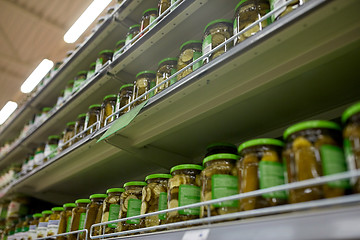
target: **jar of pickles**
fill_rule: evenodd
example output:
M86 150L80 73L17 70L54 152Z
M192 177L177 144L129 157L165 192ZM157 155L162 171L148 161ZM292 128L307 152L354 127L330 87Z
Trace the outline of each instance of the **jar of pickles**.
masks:
M77 91L85 80L87 79L87 71L82 71L78 72L76 77L75 78L73 87L73 91Z
M52 211L50 210L44 210L46 211L42 211L42 217L40 217L36 233L37 235L36 239L37 238L42 238L47 236L47 229L49 218L52 213Z
M119 41L116 44L114 52L113 60L119 55L123 53L123 50L122 49L125 45L125 41L124 39Z
M191 204L200 202L201 194L201 179L200 174L204 167L198 165L192 164L181 164L183 165L178 165L172 168L170 172L172 176L168 182L168 209L174 208ZM200 207L196 208L193 208L177 211L167 212L167 223L171 223L199 218L200 212Z
M239 146L239 153L242 157L238 163L239 193L245 193L257 190L284 184L285 183L284 176L284 167L281 158L282 149L285 144L281 141L276 139L264 138L256 139L245 142ZM245 211L259 208L279 205L287 203L287 195L285 191L279 191L261 195L261 196L252 197L240 199L240 210Z
M158 10L160 16L162 14L171 6L171 0L159 0L158 6Z
M342 121L345 126L343 131L344 145L343 143L347 163L348 169L351 170L360 169L360 102L359 102L346 109L342 116ZM353 187L353 191L356 193L360 193L360 178L355 178L350 180Z
M66 90L61 90L59 97L58 95L56 106L61 106L64 100L64 91Z
M86 117L86 113L82 113L84 114L79 114L77 118L77 120L75 124L75 135L76 135L84 131ZM76 142L80 140L84 137L84 134L81 134L75 138L74 142Z
M225 153L237 155L238 151L236 146L234 144L223 142L218 142L220 143L215 143L211 144L206 147L206 152L205 157L215 154Z
M202 192L201 193L201 202L206 201L238 194L238 183L236 163L239 157L239 156L235 154L223 153L215 154L206 157L203 161L204 168L201 173ZM238 203L237 199L232 201L227 201L214 204L210 206L211 216L220 215L237 212L238 210ZM201 206L200 217L204 217L208 216L207 212L208 210L208 206Z
M126 84L121 86L117 97L116 110L117 111L118 111L123 107L127 105L132 101L134 84ZM129 106L120 111L117 115L117 117L119 117L124 114L130 111L130 104Z
M90 201L89 199L79 199L75 201L76 205L76 207L72 209L71 221L71 225L70 230L71 231L83 230L85 226L86 212L87 205L91 202ZM72 235L68 235L68 239L71 240L76 240L77 238L77 234L70 234Z
M52 214L49 217L49 219L47 229L47 236L52 236L58 234L59 224L60 220L60 216L61 212L65 209L62 207L55 207L50 210L52 210Z
M233 23L231 20L223 19L219 19L211 22L205 27L204 32L202 46L202 54L207 56L203 61L203 63L207 63L222 54L227 51L234 45L230 42L226 44L213 53L209 54L213 49L227 40L232 37L233 29Z
M86 229L90 232L90 227L94 224L99 223L101 222L102 212L102 207L104 199L108 196L105 194L92 194L90 197L91 202L87 205L86 217L85 224L85 229ZM95 227L93 230L93 234L97 236L100 232L99 231L99 227ZM81 234L82 237L85 234Z
M29 233L30 223L33 219L33 216L31 215L27 215L25 218L24 223L23 221L21 232L22 232L20 240L28 240Z
M102 217L101 222L105 222L110 221L117 220L119 216L121 206L120 203L120 198L122 194L125 190L122 188L111 188L106 191L107 195L103 203L102 210ZM100 234L101 233L108 234L117 232L116 231L116 229L118 224L116 223L113 223L101 226ZM106 229L103 231L104 227Z
M156 73L156 85L160 84L161 83L171 77L172 74L176 73L176 68L178 60L177 58L168 58L161 60L158 64L158 69ZM161 85L155 89L155 94L157 94L163 90L168 87L172 84L176 82L176 78L173 78L173 79Z
M76 206L76 204L74 203L67 203L63 205L64 210L60 213L60 218L59 223L58 234L67 233L65 232L70 232L71 226L71 221L72 211ZM66 238L66 236L60 236L62 237L57 237L56 240L65 240Z
M112 61L113 56L114 52L113 50L102 50L99 54L99 56L96 61L95 73L96 72L98 72L108 61Z
M270 11L270 6L268 0L241 0L238 4L235 9L234 31L234 35L238 33L245 28L254 22L258 20ZM239 43L250 37L267 26L271 23L271 19L269 18L264 20L242 34L237 37L234 41L235 45Z
M139 24L135 24L135 25L130 26L128 32L126 36L125 45L127 45L127 48L126 46L125 50L129 49L134 42L136 38L140 31L140 26Z
M145 180L148 186L144 186L142 190L142 198L141 211L141 215L148 213L150 213L167 209L167 191L168 181L172 176L169 174L153 174L146 177ZM148 227L155 226L166 223L166 214L161 214L145 217L145 226Z
M287 6L282 8L273 15L272 16L272 21L274 21L282 17L296 9L303 4L309 0L294 0ZM271 11L272 10L273 10L284 4L287 1L283 0L270 0Z
M115 115L109 118L106 122L106 124L105 125L105 120L112 114L114 113L116 109L117 95L113 94L112 95L108 95L104 97L103 102L101 108L100 117L101 123L101 127L103 127L108 124L115 120Z
M286 142L286 146L283 153L283 157L286 163L287 171L287 181L290 183L329 175L346 171L347 169L343 151L341 147L342 143L341 129L339 125L333 122L327 121L318 121L314 120L298 123L288 128L284 133L284 138ZM335 197L344 195L346 190L349 186L348 180L338 180L326 184L301 188L290 190L290 203L296 203L325 198Z
M44 153L45 145L46 144L42 143L41 144L40 143L36 149L34 157L34 163L33 168L37 168L37 167L42 165L43 163L44 157Z
M56 135L52 135L48 137L48 140L45 146L44 153L45 158L44 161L48 161L47 160L52 158L56 156L57 152L57 149L60 138L60 136Z
M71 95L73 91L74 80L69 80L67 84L64 91L64 99L66 99L71 96Z
M158 15L158 9L156 8L151 8L144 11L142 16L141 23L140 32L141 32L148 26L154 22ZM150 29L148 29L141 34L145 34L147 31L155 26L155 22L153 25L148 28Z
M73 144L73 141L69 141L70 139L74 137L75 133L75 122L69 122L65 125L67 125L66 130L65 128L63 139L63 143L62 148L63 150L69 147Z
M90 79L95 73L96 66L96 62L94 62L90 64L89 69L87 73L87 75L86 79Z
M120 210L119 219L124 218L140 215L141 211L141 207L142 191L143 187L146 186L146 182L138 181L134 181L132 182L128 182L124 184L125 192L121 195L120 200L121 209ZM132 230L144 227L144 219L132 219L118 223L117 231L123 231Z
M44 107L43 109L42 107L41 120L42 121L43 121L48 117L48 113L50 112L52 108L50 107Z
M156 73L152 71L141 71L143 72L139 72L136 76L136 80L137 79L134 83L133 100L137 99L139 97L147 91L149 90L150 82L151 81L155 78L156 74L155 76ZM133 104L134 106L132 107L134 107L140 104L149 98L148 94L144 96L143 97Z
M96 131L98 127L98 125L94 126L91 125L95 124L95 123L100 121L100 117L101 105L99 104L94 104L90 106L89 105L89 110L86 116L85 125L85 129L92 127L87 131L87 135L88 135Z
M180 49L180 53L177 64L177 71L178 71L186 67L197 59L202 56L202 41L192 40L188 41L181 45ZM202 66L202 61L199 61L191 67L189 67L185 70L179 74L177 76L178 81L179 80L197 69Z

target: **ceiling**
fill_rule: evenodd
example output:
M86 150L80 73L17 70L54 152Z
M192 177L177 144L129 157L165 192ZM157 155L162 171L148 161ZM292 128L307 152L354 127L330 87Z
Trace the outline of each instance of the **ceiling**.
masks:
M0 0L0 110L9 100L17 102L20 106L27 99L28 95L21 92L20 87L24 81L44 58L52 60L53 62L60 61L65 57L67 51L75 48L76 44L81 43L90 32L95 23L93 23L77 42L70 44L64 42L63 37L66 32L93 0ZM114 5L114 0L108 6Z

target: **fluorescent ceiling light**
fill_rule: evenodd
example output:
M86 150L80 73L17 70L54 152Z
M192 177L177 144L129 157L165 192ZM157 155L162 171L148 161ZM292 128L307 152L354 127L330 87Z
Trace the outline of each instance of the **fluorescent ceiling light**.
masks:
M32 91L45 76L50 71L54 64L51 60L45 59L36 67L36 68L24 82L21 87L21 91L24 93L28 93Z
M5 105L0 111L0 125L4 123L11 115L16 109L18 105L17 104L17 103L12 101L8 101Z
M64 36L64 41L67 43L74 43L83 33L99 15L108 5L111 1L112 0L94 0L78 19L71 27L66 33Z

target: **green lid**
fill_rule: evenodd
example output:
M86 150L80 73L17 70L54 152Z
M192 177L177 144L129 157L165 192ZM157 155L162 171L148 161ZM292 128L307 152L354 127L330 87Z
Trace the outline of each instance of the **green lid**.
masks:
M38 218L42 217L42 214L40 213L36 213L32 215L35 219L37 217Z
M70 126L75 125L75 122L69 122L65 125Z
M89 198L91 199L98 198L106 198L107 196L107 194L93 194L92 195L91 194Z
M122 192L126 191L122 188L112 188L110 190L109 188L106 192L107 194L110 193L118 192Z
M74 82L74 80L70 80L69 82L68 80L68 84L73 84Z
M112 50L103 50L99 52L99 56L100 55L104 53L114 53L114 51Z
M212 25L218 23L224 23L222 22L233 24L233 21L232 20L224 19L219 19L212 21L208 24L206 26L204 30L205 33L207 29L207 28Z
M214 147L230 147L236 150L237 150L237 148L234 144L223 142L219 142L217 143L213 143L207 146L206 149L207 150Z
M81 203L88 203L92 202L88 199L79 199L75 201L76 204Z
M43 113L45 111L49 111L53 108L49 107L46 107L42 108Z
M85 71L81 71L76 74L78 75L87 75L87 71L83 70ZM96 63L95 62L95 64L96 64Z
M152 175L148 175L145 179L145 181L150 180L148 179L162 178L166 178L168 179L172 177L172 175L168 174L150 174Z
M117 47L119 45L126 42L126 40L122 39L123 40L119 40L116 44Z
M145 10L143 13L144 16L147 12L153 11L156 11L157 13L158 9L156 8L152 8Z
M342 116L342 122L345 123L351 116L360 112L360 102L357 103L351 106L345 110Z
M156 72L154 71L143 71L139 72L136 76L137 79L138 77L139 76L143 74L152 74L156 75Z
M76 117L79 118L86 117L86 113L81 113L83 114L80 114Z
M65 208L72 207L76 207L76 204L74 203L66 203L62 206Z
M101 104L92 104L94 105L90 105L88 109L91 109L97 107L101 107Z
M134 28L139 27L140 29L140 25L138 24L136 24L131 26L130 25L129 30L130 30Z
M94 66L96 66L96 62L91 63L90 66L89 64L90 68Z
M249 0L242 0L236 5L235 10L236 13L238 8L238 7L247 1Z
M62 211L65 209L62 207L55 207L50 210L54 211Z
M171 173L178 170L188 169L203 170L203 167L199 165L193 164L181 164L183 165L178 165L171 168L170 173Z
M238 160L239 158L239 156L235 154L232 154L222 153L220 154L214 154L209 156L205 158L204 157L203 164L205 164L207 162L220 159L227 159Z
M120 91L124 88L128 87L132 87L135 85L131 84L124 84L126 85L122 85L119 90Z
M52 135L48 137L48 140L55 139L60 139L60 136L56 135Z
M281 141L276 139L266 138L258 138L260 139L255 139L247 141L243 143L239 146L238 150L239 154L243 149L250 147L261 145L272 145L282 147L284 146L284 143Z
M288 136L296 132L301 131L306 129L319 128L324 128L337 130L341 131L341 127L337 124L333 122L329 121L319 120L313 120L311 121L307 121L298 123L294 125L293 125L286 129L283 136L285 140L286 140Z
M106 99L111 98L117 98L117 95L113 94L105 96L103 100L105 101Z
M192 40L188 41L182 44L180 48L180 52L181 51L183 47L189 44L197 43L202 44L202 41L198 40Z
M168 61L178 61L178 58L166 58L162 60L158 63L158 66L160 66L163 62Z
M39 150L35 152L35 155L40 153L44 153L44 151L40 150Z
M132 182L128 182L124 184L124 187L131 186L146 186L147 184L146 182L140 181L130 181Z
M42 213L43 215L48 214L52 214L52 211L50 210L44 210L46 211L42 211Z

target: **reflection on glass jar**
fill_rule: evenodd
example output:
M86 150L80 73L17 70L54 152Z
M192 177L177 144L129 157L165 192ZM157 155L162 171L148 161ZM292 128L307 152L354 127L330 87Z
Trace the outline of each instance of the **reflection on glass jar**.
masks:
M177 71L178 71L184 68L188 65L195 61L197 59L202 56L202 41L192 40L188 41L181 45L180 49L180 53L177 64ZM177 80L179 80L197 69L202 66L202 61L199 61L199 62L195 64L191 67L189 67L185 70L179 74L177 76Z
M100 118L101 123L101 127L104 127L105 125L105 120L107 119L106 125L110 123L115 120L115 115L111 117L108 120L107 117L108 117L115 112L116 108L117 95L113 94L112 95L108 95L104 97L103 102L101 107Z
M96 123L100 121L100 117L101 105L99 104L94 104L89 107L89 110L86 116L85 125L85 129L86 129L90 127L92 128L88 129L87 134L88 135L96 131L98 127L98 125L92 126Z
M104 200L102 208L102 217L101 222L105 222L115 220L117 220L119 216L121 206L120 203L120 198L122 194L125 190L122 188L111 188L106 191L108 197ZM100 228L100 233L108 234L111 233L115 233L118 224L116 223L111 223L113 224L102 225Z
M127 105L132 101L133 96L133 92L134 84L126 84L121 86L117 97L116 110L117 112L122 108ZM121 110L117 115L117 117L119 117L124 114L130 111L130 104L129 106Z
M172 74L176 73L177 69L176 69L178 58L165 58L158 63L158 69L156 73L156 85L157 85L163 82L169 78L170 78ZM162 91L168 87L172 84L176 82L176 78L173 78L173 79L161 85L155 89L155 93L153 94L157 94Z
M155 78L156 74L154 71L141 71L143 72L139 72L136 76L136 81L134 82L133 101L142 95L147 91L149 90L150 82ZM132 107L134 107L140 104L146 100L149 99L149 95L147 94L144 96L136 102L135 101Z

